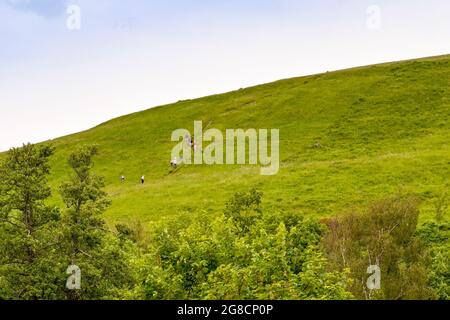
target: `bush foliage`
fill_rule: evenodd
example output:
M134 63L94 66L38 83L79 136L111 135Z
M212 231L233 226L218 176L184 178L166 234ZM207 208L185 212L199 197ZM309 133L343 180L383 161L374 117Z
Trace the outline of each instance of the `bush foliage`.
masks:
M266 211L262 205L263 193L256 189L236 193L225 205L223 212L215 215L201 211L191 214L184 219L160 223L145 235L140 222L116 225L116 230L108 230L102 215L110 203L102 178L91 173L98 148L91 146L83 147L70 155L68 162L73 171L71 177L59 187L65 207L51 207L46 204L50 194L46 179L50 169L48 161L53 152L52 147L25 145L22 149L12 149L0 167L0 299L272 299L449 299L450 259L448 239L450 227L440 212L438 221L418 226L419 212L414 198L395 198L379 201L363 212L354 212L322 221L293 212ZM67 290L66 285L68 265L78 265L83 273L81 290ZM370 290L366 288L367 266L377 264L382 270L381 290Z

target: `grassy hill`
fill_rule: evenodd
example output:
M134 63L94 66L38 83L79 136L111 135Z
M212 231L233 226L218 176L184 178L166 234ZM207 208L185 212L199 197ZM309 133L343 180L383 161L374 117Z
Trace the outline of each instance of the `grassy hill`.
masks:
M147 224L164 219L180 219L198 209L215 214L221 210L227 198L237 191L257 187L264 192L264 204L266 208L283 209L314 215L332 215L395 193L418 195L423 200L421 208L425 220L433 214L433 201L448 189L450 173L450 55L417 60L383 64L284 80L224 94L176 103L121 117L84 132L60 138L50 142L57 148L52 160L51 184L54 189L54 202L61 202L56 188L68 176L67 156L77 145L98 144L100 151L95 168L95 172L106 177L107 188L114 203L105 215L110 223L129 221L138 219ZM260 176L258 166L186 166L171 174L169 165L171 148L176 144L170 141L172 130L179 128L193 129L193 120L201 120L212 127L224 130L228 128L280 128L280 172L274 176ZM146 184L141 186L139 179L142 174L146 175ZM121 184L119 177L122 173L128 180Z

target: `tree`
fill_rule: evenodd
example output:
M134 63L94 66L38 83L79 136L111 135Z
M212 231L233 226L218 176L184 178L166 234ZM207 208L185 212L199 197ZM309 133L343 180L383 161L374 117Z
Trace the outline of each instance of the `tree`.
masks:
M56 247L56 241L53 230L59 218L59 210L46 205L45 201L51 194L46 178L49 173L48 159L53 153L53 149L48 146L37 146L28 144L20 148L10 150L4 162L0 167L0 174L2 178L0 182L0 276L2 284L0 291L0 296L12 299L52 299L57 298L53 290L60 278L57 265L53 264Z
M334 270L351 269L351 277L355 280L351 290L356 297L362 299L386 299L390 300L407 299L428 299L434 296L428 285L428 264L429 258L423 244L415 234L417 226L419 212L416 199L393 198L380 201L374 204L365 212L361 213L353 212L337 218L328 219L326 223L330 229L324 238L323 243ZM367 268L372 265L377 265L381 270L381 290L369 290L366 286L368 276Z
M104 232L104 221L100 216L107 208L110 204L106 193L101 189L105 186L102 178L90 173L93 163L93 158L97 153L97 148L93 146L80 148L81 149L71 154L68 161L75 174L70 181L62 184L60 188L61 195L66 206L64 220L66 229L66 234L68 235L71 263L75 264L78 258L82 255L89 257L89 251L99 245Z
M65 246L66 265L76 265L81 269L82 285L80 290L66 290L67 299L97 299L109 297L114 290L129 283L127 259L119 240L114 236L108 233L102 215L111 203L103 189L104 185L104 179L90 172L94 165L93 158L97 153L97 148L93 146L84 146L70 155L68 161L74 173L69 181L61 185L60 190L63 200L66 206L62 222L63 238Z

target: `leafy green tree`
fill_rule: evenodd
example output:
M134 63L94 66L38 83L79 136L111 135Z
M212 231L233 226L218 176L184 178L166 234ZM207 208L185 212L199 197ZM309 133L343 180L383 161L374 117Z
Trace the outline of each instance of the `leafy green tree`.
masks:
M187 299L188 297L187 292L183 286L183 275L176 272L172 266L170 265L163 267L157 254L153 252L149 252L140 259L135 260L136 264L134 268L138 274L136 279L140 279L140 285L134 288L133 299L154 300L170 300Z
M7 299L54 299L59 297L54 292L60 280L58 265L53 262L57 243L54 234L55 226L59 218L58 210L45 204L51 193L46 178L49 173L48 161L53 152L52 147L27 144L21 148L9 150L5 160L0 167L0 211L0 283L0 296Z
M428 284L428 269L429 257L422 242L415 235L419 213L415 199L392 198L380 201L371 206L365 213L352 213L336 218L329 219L327 222L329 230L323 242L334 270L351 269L351 275L354 280L351 291L358 299L387 299L391 300L404 299L428 299L433 297L433 293ZM367 268L371 265L379 265L381 272L381 290L369 290L366 285L368 277Z
M131 279L126 275L129 274L126 255L117 237L108 233L102 215L111 203L103 189L105 180L91 172L94 164L92 159L97 153L97 148L93 146L84 146L70 155L68 161L74 173L69 181L61 185L60 190L63 200L66 206L61 225L67 265L76 265L81 269L82 279L82 285L80 290L66 290L66 298L71 299L91 299L110 298L112 293L119 288L126 285L131 285Z
M89 256L88 252L100 244L104 231L104 222L101 215L110 204L107 194L102 190L104 183L103 179L91 173L93 165L93 158L97 153L97 147L88 146L81 149L71 154L69 158L69 164L75 173L69 182L63 183L60 188L61 195L66 206L64 221L65 232L68 236L70 253L72 263L76 263L77 258L81 255Z
M353 281L350 276L350 269L344 269L343 272L326 270L329 266L324 254L317 248L317 247L311 246L304 251L304 264L302 270L298 275L299 298L302 299L327 300L346 300L355 298L349 290L351 287Z

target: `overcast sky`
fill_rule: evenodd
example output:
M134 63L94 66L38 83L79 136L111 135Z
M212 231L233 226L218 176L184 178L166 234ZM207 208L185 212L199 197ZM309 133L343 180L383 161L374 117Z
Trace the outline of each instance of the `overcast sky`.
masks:
M444 0L216 0L0 0L0 151L26 142L37 142L86 129L117 116L188 98L194 98L285 78L374 63L450 53L450 1ZM81 20L77 19L78 7Z

